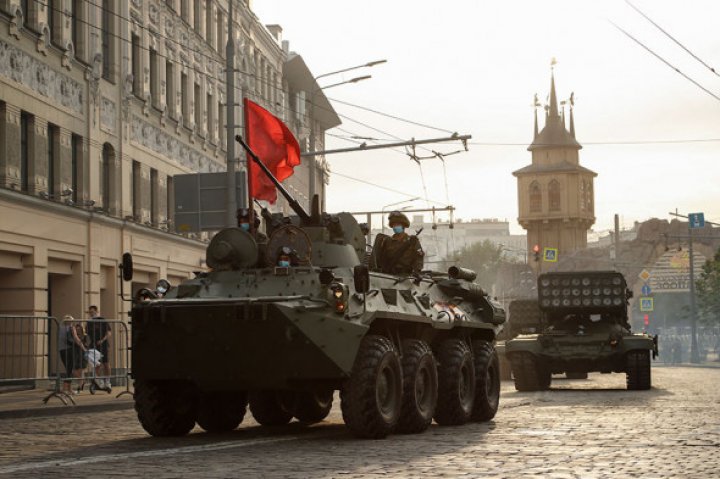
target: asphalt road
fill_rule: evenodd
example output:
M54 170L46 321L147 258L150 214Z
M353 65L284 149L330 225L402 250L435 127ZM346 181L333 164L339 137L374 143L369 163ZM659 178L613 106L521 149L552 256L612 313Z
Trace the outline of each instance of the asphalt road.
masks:
M153 479L184 477L508 477L579 478L610 477L658 477L707 478L720 477L720 368L654 368L652 391L626 392L624 375L591 375L588 380L554 379L550 392L516 393L511 382L503 382L500 412L492 422L454 427L433 427L419 435L395 435L383 440L355 440L343 426L337 401L327 421L308 428L294 423L280 428L260 428L249 415L239 429L229 434L210 435L197 428L187 438L159 439L147 436L131 410L48 417L0 420L0 477L149 477Z

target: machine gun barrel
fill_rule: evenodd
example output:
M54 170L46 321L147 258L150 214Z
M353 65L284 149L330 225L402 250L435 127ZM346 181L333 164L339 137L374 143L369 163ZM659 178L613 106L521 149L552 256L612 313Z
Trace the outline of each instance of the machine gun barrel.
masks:
M311 217L298 202L284 187L255 153L246 143L240 135L236 135L235 139L238 141L264 173L271 181L289 203L289 205L302 221L306 223L310 221Z

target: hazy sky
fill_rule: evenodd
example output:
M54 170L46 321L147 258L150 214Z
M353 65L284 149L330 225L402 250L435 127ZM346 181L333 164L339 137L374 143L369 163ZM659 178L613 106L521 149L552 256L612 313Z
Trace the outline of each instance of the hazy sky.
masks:
M614 213L620 213L623 226L652 217L669 218L668 211L705 212L706 219L720 222L720 102L678 74L617 30L609 21L616 23L714 94L720 97L720 76L713 74L621 0L505 0L499 1L459 0L436 1L422 0L254 0L253 8L263 24L280 23L292 50L300 53L316 75L384 58L388 63L324 79L325 85L372 73L372 79L325 90L327 96L472 137L469 152L446 157L447 189L441 161L433 160L422 162L428 199L456 205L459 218L508 218L513 233L519 233L516 180L510 173L532 161L526 147L532 140L532 98L536 92L542 101L549 92L551 58L556 57L555 75L558 97L565 100L574 91L576 136L584 147L580 153L581 164L599 173L595 181L596 229L611 228ZM400 151L379 151L327 156L333 171L408 194L387 191L333 174L328 191L328 211L375 209L416 196L426 197L419 167ZM634 4L702 60L720 72L720 37L717 33L720 0L667 1L635 0ZM436 138L446 133L407 124L334 102L336 112L385 132L375 131L346 119L331 133L342 136L358 135L381 139ZM636 144L592 144L599 143L712 139L716 141ZM457 151L459 144L436 144L428 148L443 152ZM352 146L345 140L328 137L328 148ZM481 143L510 143L518 146L488 146ZM428 204L423 201L413 202L418 207Z

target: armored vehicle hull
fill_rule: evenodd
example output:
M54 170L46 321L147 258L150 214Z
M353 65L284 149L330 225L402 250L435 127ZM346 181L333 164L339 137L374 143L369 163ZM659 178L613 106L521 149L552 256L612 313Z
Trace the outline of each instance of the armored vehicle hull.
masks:
M651 385L651 357L657 356L657 338L644 334L632 334L627 319L627 300L629 296L624 278L617 272L549 273L538 277L539 305L544 325L539 334L522 334L505 343L505 352L511 363L516 389L523 391L549 389L552 375L564 373L570 378L582 378L591 372L612 373L626 373L627 389L649 389Z

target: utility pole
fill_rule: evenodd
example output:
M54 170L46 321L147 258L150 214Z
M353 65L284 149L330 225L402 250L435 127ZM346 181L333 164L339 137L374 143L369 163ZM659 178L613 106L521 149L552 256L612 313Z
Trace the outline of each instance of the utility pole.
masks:
M226 226L231 227L236 226L237 198L236 170L235 155L235 127L234 123L235 117L235 84L234 80L235 74L235 57L233 4L235 0L229 0L228 37L226 48L226 141L227 160Z

